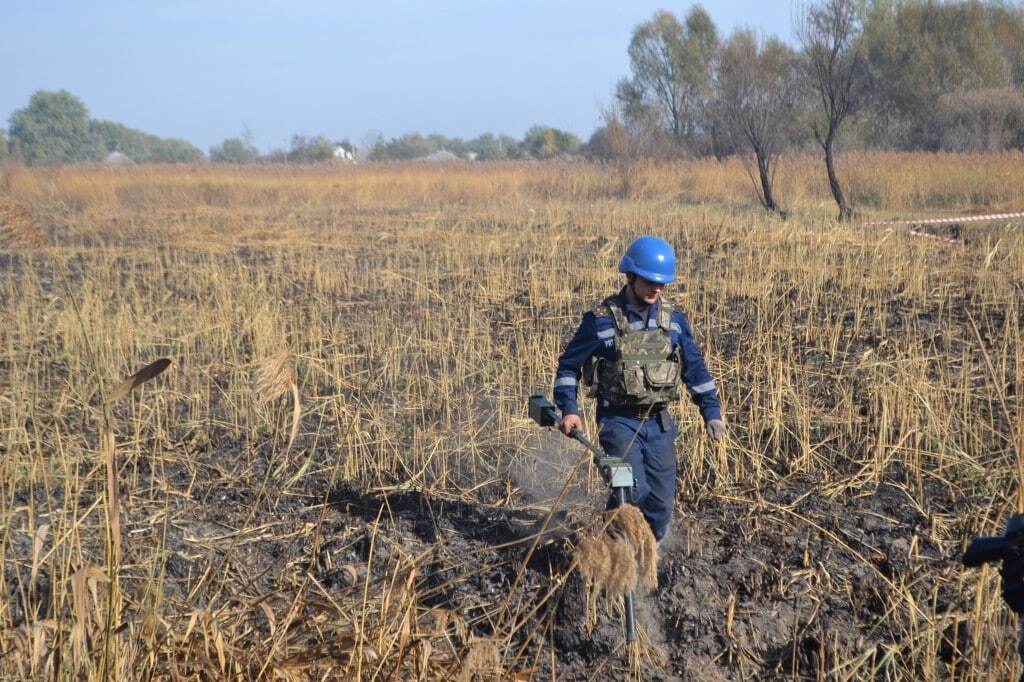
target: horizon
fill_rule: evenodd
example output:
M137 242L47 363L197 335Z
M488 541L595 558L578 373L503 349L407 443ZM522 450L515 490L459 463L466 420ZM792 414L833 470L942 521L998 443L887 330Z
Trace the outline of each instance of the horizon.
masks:
M230 2L202 3L192 0L173 7L136 6L111 0L87 7L63 1L42 7L26 2L14 2L0 31L0 59L20 66L0 77L0 115L5 129L13 112L26 106L32 92L65 89L83 102L93 118L114 121L150 134L187 140L204 151L248 129L258 150L285 148L293 135L319 135L360 144L374 132L390 139L414 132L470 139L487 132L521 137L531 125L546 125L572 132L585 141L599 125L600 107L612 101L615 82L629 74L627 48L633 28L665 6L659 3L570 3L548 8L537 2L511 7L483 7L462 0L447 3L395 2L338 6L319 0L304 3L299 13L281 3ZM791 42L791 11L747 0L704 5L723 37L739 27L751 27ZM681 16L697 2L665 8Z

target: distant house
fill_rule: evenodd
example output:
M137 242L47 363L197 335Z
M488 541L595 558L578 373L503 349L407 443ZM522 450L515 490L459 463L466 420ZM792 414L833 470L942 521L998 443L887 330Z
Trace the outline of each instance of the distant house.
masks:
M118 151L112 151L106 155L103 161L104 165L122 166L129 165L133 165L134 163L132 159L126 155Z
M447 150L442 149L419 159L423 161L440 163L447 162L458 161L459 157L455 154Z
M355 160L355 149L351 144L346 141L344 142L336 143L333 152L333 158L336 160L354 162Z

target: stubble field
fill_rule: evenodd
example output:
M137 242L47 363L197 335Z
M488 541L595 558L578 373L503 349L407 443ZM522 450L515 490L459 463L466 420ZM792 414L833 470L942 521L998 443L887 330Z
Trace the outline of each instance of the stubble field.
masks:
M962 243L910 236L902 228L837 226L819 161L801 157L784 163L778 190L792 218L782 223L751 206L751 181L738 161L629 166L572 164L316 167L3 170L0 189L0 679L685 679L1007 679L1018 673L1015 621L1000 600L996 571L963 570L958 559L970 535L995 533L1019 505L1024 367L1024 222L967 223L957 232ZM583 312L619 286L616 261L631 238L644 232L668 237L681 257L681 283L667 294L687 311L720 392L730 434L721 446L707 441L695 407L677 404L681 490L669 542L662 545L657 586L640 597L641 645L626 649L614 600L599 599L594 623L572 551L605 495L582 450L557 434L538 430L525 416L527 396L550 391L555 359ZM841 169L863 220L1024 210L1024 156L864 155L847 156ZM159 357L173 361L165 372L118 398L118 382Z

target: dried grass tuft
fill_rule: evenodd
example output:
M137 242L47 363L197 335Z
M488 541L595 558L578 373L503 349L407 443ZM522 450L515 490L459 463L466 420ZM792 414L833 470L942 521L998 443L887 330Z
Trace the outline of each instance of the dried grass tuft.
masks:
M577 561L582 575L587 580L598 585L604 585L609 581L611 568L610 555L607 549L607 538L592 536L586 536L580 539L576 552Z
M258 364L255 380L255 390L260 399L267 402L272 401L288 391L293 382L293 372L288 351L283 350L278 353L264 360Z
M77 569L71 577L73 625L71 629L72 651L72 661L76 671L82 671L86 666L88 659L90 627L88 603L88 590L87 586L88 566Z
M586 585L585 596L585 625L588 633L597 622L597 599L609 583L611 575L611 567L610 554L607 550L607 538L599 536L584 536L579 540L575 554L578 567Z
M605 512L593 532L580 538L575 551L576 561L586 586L586 625L590 629L596 621L596 603L599 596L617 597L634 590L639 586L651 589L657 586L657 545L646 521L638 508L627 504L622 507Z
M640 585L651 590L657 586L657 544L650 527L639 508L628 504L611 513L615 514L611 525L623 533L634 551L635 561Z
M45 619L30 623L24 623L14 630L10 636L11 644L9 650L4 652L4 658L9 659L13 669L17 671L22 679L45 679L53 677L55 668L55 649L53 639L58 628L55 619Z
M20 204L12 200L0 197L0 248L41 248L49 245L49 241L40 228L36 225L28 211Z
M610 566L610 573L609 578L605 585L605 591L610 596L619 596L635 589L637 585L638 569L634 549L629 540L623 537L614 537L608 539L606 543Z
M261 362L258 366L255 381L255 389L258 396L265 402L270 402L290 390L293 398L293 405L292 424L286 451L290 449L298 433L301 415L301 403L288 350L285 349Z

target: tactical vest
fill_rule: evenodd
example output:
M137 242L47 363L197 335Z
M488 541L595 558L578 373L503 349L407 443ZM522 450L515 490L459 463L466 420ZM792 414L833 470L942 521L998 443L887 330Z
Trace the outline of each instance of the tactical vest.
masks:
M592 358L584 372L585 383L592 387L592 394L614 408L642 408L679 399L678 385L681 369L681 361L678 349L673 349L670 333L672 305L663 299L660 303L655 328L630 329L626 315L614 296L606 299L602 305L612 316L616 334L614 359Z

